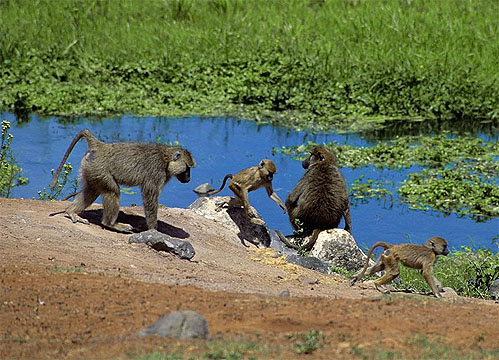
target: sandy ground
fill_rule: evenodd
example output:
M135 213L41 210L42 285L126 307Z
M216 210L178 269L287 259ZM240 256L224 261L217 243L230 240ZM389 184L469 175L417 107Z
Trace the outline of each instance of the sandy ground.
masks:
M128 244L129 235L112 232L100 227L101 206L96 204L83 214L91 224L74 224L62 215L48 216L63 209L70 203L0 198L0 358L72 359L131 358L156 351L175 351L190 355L203 354L213 341L252 341L266 348L264 353L259 352L255 358L376 358L381 352L407 358L432 357L436 348L443 348L453 354L483 358L499 356L499 303L446 295L442 301L426 295L398 293L382 297L368 282L351 288L346 279L338 275L326 275L289 264L272 250L244 246L235 233L221 225L185 209L160 208L158 231L190 241L197 253L191 261L182 260L171 254L157 252L141 244ZM161 316L175 310L194 310L206 317L211 335L209 340L184 341L151 337L140 340L135 333ZM320 330L324 335L320 347L311 354L300 356L290 335L307 332L312 329ZM144 221L142 207L122 208L119 221L137 225ZM287 288L291 297L278 296Z

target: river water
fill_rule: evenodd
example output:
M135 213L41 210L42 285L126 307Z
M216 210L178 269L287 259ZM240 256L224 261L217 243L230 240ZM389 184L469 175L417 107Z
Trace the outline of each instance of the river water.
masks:
M28 121L18 122L12 113L2 113L0 118L12 122L11 132L14 137L12 147L17 163L23 170L23 176L29 178L29 185L13 188L12 198L37 198L37 191L47 188L51 178L51 169L56 168L73 137L81 130L87 128L103 141L177 142L191 151L198 165L191 171L191 183L182 184L174 179L164 188L159 203L169 207L186 207L198 197L192 190L198 185L207 182L217 189L224 175L255 165L263 158L269 158L276 163L278 170L273 182L274 190L284 201L304 172L300 162L279 153L273 154L272 148L297 145L310 141L321 143L334 141L338 143L359 146L373 145L373 140L367 141L357 134L314 134L282 128L231 118L167 118L123 116L103 119L87 118L68 119L55 117L41 118L35 115L30 116ZM427 212L408 209L406 205L370 199L367 203L357 203L351 206L353 234L360 247L367 247L380 240L393 243L406 242L421 243L431 236L441 236L447 239L452 249L464 245L489 248L497 252L497 245L492 243L492 239L499 234L499 218L478 223L468 218L460 218L454 215L444 216L437 212ZM292 232L287 215L272 201L268 198L263 188L250 193L250 202L260 213L271 228L278 229L287 235ZM377 180L402 181L410 170L380 170L370 167L356 169L342 168L342 172L348 185L361 175ZM72 176L76 177L80 159L86 151L86 141L81 141L74 149L68 160L75 169ZM122 194L121 205L141 204L140 189L134 188ZM232 195L228 188L218 195Z

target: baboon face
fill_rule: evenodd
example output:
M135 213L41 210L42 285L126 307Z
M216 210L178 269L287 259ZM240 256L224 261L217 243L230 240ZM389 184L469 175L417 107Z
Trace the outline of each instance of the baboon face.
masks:
M169 162L168 169L170 173L174 176L182 183L188 183L190 180L190 168L196 165L194 160L192 156L189 151L184 149L180 149L173 155L173 160Z
M273 178L273 174L277 173L277 169L275 163L272 161L268 159L262 159L258 166L263 178L265 178L267 181L272 182Z
M306 158L302 163L302 167L307 170L310 166L325 160L332 160L334 165L335 163L336 165L336 160L333 153L328 150L327 148L320 146L321 147L316 147L312 149L310 154L308 158Z
M431 248L433 252L437 255L443 255L445 256L449 254L448 244L446 240L440 237L433 237L429 239L428 239L426 243L424 244L428 247Z

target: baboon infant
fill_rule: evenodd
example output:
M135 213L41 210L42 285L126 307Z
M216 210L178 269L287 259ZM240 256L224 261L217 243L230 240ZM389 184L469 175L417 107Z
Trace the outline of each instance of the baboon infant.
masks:
M82 130L72 141L52 179L51 188L55 186L62 168L73 148L82 137L86 139L88 146L88 150L81 160L80 171L80 179L82 190L76 194L76 198L65 211L66 215L74 222L89 223L78 215L95 201L99 195L102 195L103 205L103 212L102 225L115 231L128 233L135 229L130 225L116 222L119 213L120 197L120 190L119 185L134 186L140 186L144 207L147 230L157 228L157 217L158 201L161 190L172 177L176 177L182 184L190 181L190 169L195 166L195 162L190 152L182 147L150 143L106 143L99 140L88 130Z
M250 205L248 197L248 192L256 190L262 187L266 189L268 196L282 208L286 213L286 208L284 204L272 188L273 174L277 173L277 168L273 161L266 159L262 159L258 165L248 168L242 170L235 175L227 174L224 178L221 187L217 190L209 190L204 193L201 189L206 189L206 184L202 184L196 188L195 192L202 196L210 196L219 193L224 187L228 179L231 179L228 186L236 196L236 201L235 205L240 206L242 205L244 209L246 217L252 222L259 225L265 225L262 220L250 216Z
M295 230L302 230L304 236L312 234L310 242L302 247L306 250L310 250L316 242L318 236L321 231L337 227L343 216L345 220L345 230L351 233L351 221L348 196L345 180L339 170L336 158L333 152L322 146L318 146L312 149L308 158L302 162L302 167L307 170L287 198L286 205L291 224ZM298 246L285 242L289 246L298 248Z
M447 241L438 236L429 238L423 245L405 243L394 245L384 242L378 242L372 245L368 252L366 264L362 270L351 279L351 286L366 274L371 275L384 270L385 274L374 282L376 289L384 293L389 292L383 286L395 279L400 273L399 266L399 262L410 268L421 270L422 275L430 287L434 295L439 298L442 287L441 283L437 280L433 274L433 266L437 255L443 255L445 256L449 254ZM373 251L376 247L382 247L385 249L378 259L375 264L368 269L368 263Z

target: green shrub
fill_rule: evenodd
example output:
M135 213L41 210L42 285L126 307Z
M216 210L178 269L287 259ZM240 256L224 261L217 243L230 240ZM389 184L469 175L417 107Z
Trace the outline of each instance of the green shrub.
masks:
M13 139L13 135L9 133L10 126L10 122L3 120L2 123L1 135L0 162L0 197L9 197L13 187L25 185L28 183L28 179L21 176L23 170L17 166L11 147L11 143Z

